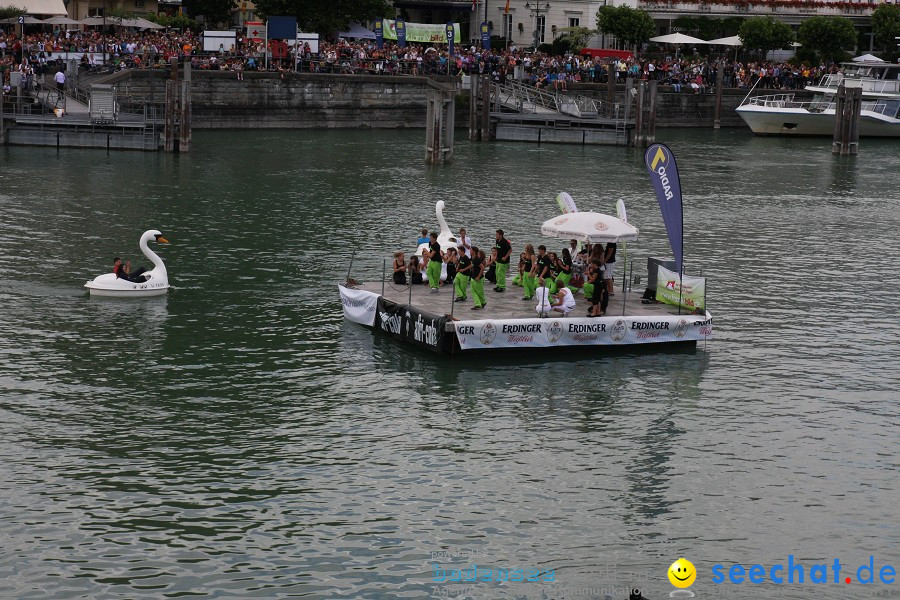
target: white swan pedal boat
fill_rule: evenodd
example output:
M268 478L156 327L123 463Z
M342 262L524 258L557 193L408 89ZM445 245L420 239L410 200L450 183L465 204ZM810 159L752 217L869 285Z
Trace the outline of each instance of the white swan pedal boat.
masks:
M148 241L153 240L159 243L168 243L159 230L147 230L140 238L139 246L141 250L154 267L142 274L145 281L137 282L117 277L115 273L105 273L85 283L84 287L88 288L91 296L120 297L140 297L157 296L166 294L169 287L167 271L165 265L158 255L148 247Z

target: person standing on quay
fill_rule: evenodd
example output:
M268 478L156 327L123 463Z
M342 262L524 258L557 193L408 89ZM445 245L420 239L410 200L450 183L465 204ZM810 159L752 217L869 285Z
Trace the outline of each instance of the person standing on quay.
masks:
M474 310L482 309L486 304L484 293L484 285L483 285L485 266L485 254L474 245L471 250L473 255L472 264L472 273L471 286L474 304L472 308Z
M428 255L429 261L426 270L427 276L432 293L437 293L440 283L441 266L443 262L440 247L437 241L437 234L433 232L430 235L430 241L428 251Z
M497 251L496 272L496 286L494 289L495 292L504 292L506 285L506 274L509 266L510 256L512 251L511 244L506 240L502 229L496 229L496 247Z

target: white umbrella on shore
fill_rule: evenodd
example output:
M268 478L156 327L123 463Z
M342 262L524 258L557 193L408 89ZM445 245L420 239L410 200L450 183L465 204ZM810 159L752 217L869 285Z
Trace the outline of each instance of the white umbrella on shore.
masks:
M854 62L885 62L885 61L871 54L865 54L860 56L855 57L851 60Z
M595 212L576 212L554 217L544 222L541 227L541 235L563 239L574 239L578 241L589 243L603 243L638 240L639 229L617 217Z
M24 24L38 24L45 23L46 21L29 16L24 16ZM11 18L0 20L0 23L11 24L18 24L19 17L11 17Z
M714 39L707 42L708 44L713 45L738 46L742 46L743 43L739 36L735 35L732 36Z
M679 33L664 35L650 38L650 41L659 43L672 44L707 44L712 43L701 39Z
M61 16L56 16L49 19L44 20L43 23L47 24L62 25L81 25L81 22L67 17Z

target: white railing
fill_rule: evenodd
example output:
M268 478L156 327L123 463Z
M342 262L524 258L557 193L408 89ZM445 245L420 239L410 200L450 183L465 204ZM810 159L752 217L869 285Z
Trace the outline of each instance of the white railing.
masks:
M900 80L886 80L862 77L855 77L842 74L825 75L821 80L818 86L835 90L846 80L861 81L863 93L900 93Z
M542 90L514 81L508 81L504 86L496 86L500 103L519 112L532 114L556 112L578 117L598 117L598 102L591 98L577 95L559 94Z

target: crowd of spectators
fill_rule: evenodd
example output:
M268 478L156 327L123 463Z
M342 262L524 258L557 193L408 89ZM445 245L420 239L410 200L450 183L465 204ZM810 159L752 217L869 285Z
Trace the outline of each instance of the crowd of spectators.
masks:
M245 71L270 70L285 73L292 71L355 74L421 75L444 74L457 76L486 74L501 83L512 77L536 87L567 91L572 83L607 83L609 63L613 65L613 73L618 83L629 77L657 80L675 91L702 93L714 88L719 74L718 61L694 54L686 57L598 58L576 54L554 55L524 51L514 47L484 51L475 46L457 45L457 51L451 57L446 46L413 44L403 47L386 42L381 49L372 41L340 40L320 43L315 53L307 42L295 54L292 48L272 46L267 61L264 41L238 37L235 46L208 52L201 51L202 41L197 34L172 30L105 34L97 30L75 31L56 30L28 34L21 38L12 33L0 35L0 73L7 84L9 71L19 70L28 77L40 76L57 65L49 64L58 53L75 54L83 70L164 67L173 57L190 60L196 69L233 71L239 80ZM760 79L760 88L801 89L827 72L824 66L796 66L786 63L749 63L725 59L721 73L725 87L749 88Z

